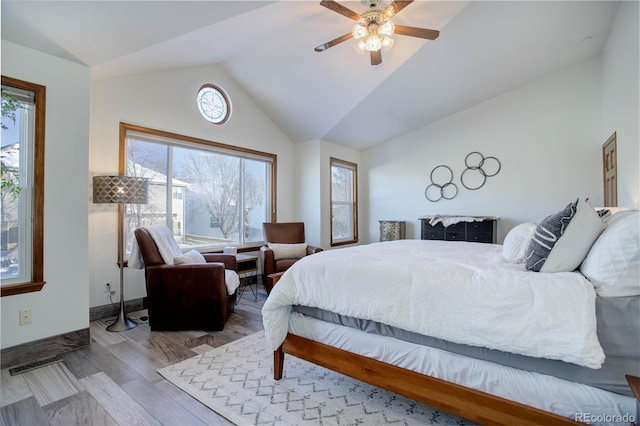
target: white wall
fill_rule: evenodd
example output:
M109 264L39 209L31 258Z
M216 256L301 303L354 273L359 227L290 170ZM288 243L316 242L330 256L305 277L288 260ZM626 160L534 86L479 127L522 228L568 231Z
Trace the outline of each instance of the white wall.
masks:
M322 246L322 229L323 205L325 201L321 196L321 163L319 160L322 141L317 140L295 143L296 169L296 182L295 186L296 202L296 208L299 214L296 220L305 222L305 237L308 244L318 246ZM279 221L283 221L279 216Z
M640 209L640 179L638 168L640 161L640 141L639 120L640 114L639 97L640 93L639 78L640 74L639 63L639 3L635 1L624 1L620 6L606 44L603 56L603 101L602 106L603 130L599 137L603 143L615 130L617 138L618 178L618 206Z
M296 144L297 174L297 184L296 188L297 200L298 220L305 222L305 236L308 243L316 246L320 246L326 250L331 248L330 243L330 158L332 157L358 164L359 176L362 172L360 164L361 160L361 152L321 140L313 140ZM360 211L359 216L359 231L364 229L362 221L365 217L363 212L367 203L366 197L360 195L359 200Z
M89 327L89 295L88 228L88 173L87 169L89 126L90 72L87 67L51 56L2 40L2 75L8 76L46 86L45 183L44 218L44 277L46 284L40 292L4 297L0 300L1 312L1 347L5 348L51 336ZM32 324L23 326L18 325L19 311L23 309L32 309Z
M92 82L91 117L91 135L89 155L89 175L117 174L118 162L119 122L125 122L161 130L271 153L277 154L278 221L294 220L297 216L294 192L294 166L295 160L293 144L271 121L254 102L219 66L205 66L97 81ZM119 271L115 263L117 255L116 206L100 205L90 205L89 223L90 263L91 276L89 281L91 306L99 306L109 303L108 295L103 293L104 281L119 283ZM204 83L215 83L224 88L231 98L233 112L229 121L222 126L213 125L205 121L198 112L195 101L197 91ZM125 270L125 296L127 300L146 296L143 271L138 270Z
M407 238L421 238L418 217L430 214L473 215L499 215L498 236L499 243L515 224L527 221L539 221L579 197L590 197L594 204L602 203L601 162L601 73L600 58L593 58L509 92L411 133L391 140L364 153L367 175L369 210L368 241L377 241L379 234L378 220L407 220ZM501 173L488 179L484 187L474 191L465 189L460 183L460 176L464 169L464 156L473 151L497 157L502 165ZM431 170L441 164L450 166L454 173L454 181L460 190L453 200L430 202L423 196Z

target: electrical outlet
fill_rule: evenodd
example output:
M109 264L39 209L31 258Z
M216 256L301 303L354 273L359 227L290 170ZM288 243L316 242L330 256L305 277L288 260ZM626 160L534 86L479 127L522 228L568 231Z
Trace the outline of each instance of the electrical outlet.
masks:
M32 323L32 313L31 309L27 309L25 310L20 310L19 313L19 324L20 326L27 325Z
M111 283L110 281L106 281L104 282L105 286L104 293L110 294L111 295L115 295L115 290L112 290L111 287Z

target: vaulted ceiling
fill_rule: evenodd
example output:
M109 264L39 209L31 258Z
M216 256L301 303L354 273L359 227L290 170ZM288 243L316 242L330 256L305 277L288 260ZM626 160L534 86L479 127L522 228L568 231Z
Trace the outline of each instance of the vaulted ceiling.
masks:
M395 43L391 50L382 52L382 65L371 66L369 57L355 53L353 40L348 40L321 53L314 52L314 47L349 32L355 22L320 5L318 0L277 1L40 1L2 0L2 39L90 66L95 79L217 63L249 93L279 127L295 142L322 139L358 149L365 149L453 114L601 52L611 27L619 2L612 1L415 1L393 18L396 24L440 30L440 37L433 41L394 34ZM368 9L367 1L337 1L355 12L362 13ZM391 2L381 0L380 9Z

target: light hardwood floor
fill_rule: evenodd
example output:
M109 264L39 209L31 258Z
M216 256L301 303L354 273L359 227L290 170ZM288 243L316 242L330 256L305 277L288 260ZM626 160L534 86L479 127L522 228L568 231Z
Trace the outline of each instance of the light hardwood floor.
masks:
M110 319L94 321L91 325L91 346L62 355L63 361L13 376L5 369L1 371L0 386L0 425L38 426L43 425L208 425L230 425L228 421L170 383L157 373L156 369L181 361L263 329L261 311L267 295L260 287L257 301L248 289L240 299L223 331L217 332L192 331L166 332L151 331L147 321L139 319L147 315L146 310L128 314L139 323L134 329L114 334L105 330Z

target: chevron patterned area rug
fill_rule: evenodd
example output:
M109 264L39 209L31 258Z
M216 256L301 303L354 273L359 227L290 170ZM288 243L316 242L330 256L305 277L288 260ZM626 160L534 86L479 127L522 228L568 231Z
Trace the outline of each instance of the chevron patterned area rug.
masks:
M264 334L259 332L179 363L157 370L162 376L227 419L239 425L317 425L324 424L347 425L375 425L388 424L421 425L466 425L471 423L458 417L288 355L285 359L284 377L279 382L272 379L273 353L267 347Z

